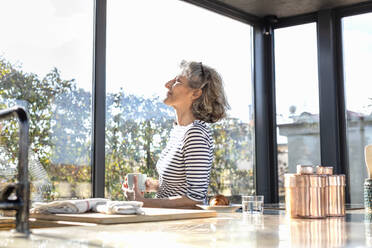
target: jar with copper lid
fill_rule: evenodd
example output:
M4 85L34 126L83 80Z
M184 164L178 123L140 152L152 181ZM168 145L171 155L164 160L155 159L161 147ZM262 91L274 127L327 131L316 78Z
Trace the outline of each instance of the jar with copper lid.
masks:
M298 189L297 178L301 175L288 173L284 175L285 198L285 200L286 216L293 218L298 217L298 210L300 205L299 198L299 191Z
M306 218L311 215L310 214L310 175L299 175L296 177L297 197L297 206L296 210L298 218L299 217Z
M333 167L319 166L320 165L316 166L316 174L321 175L322 175L326 178L326 182L324 198L324 203L325 213L327 217L329 214L329 177L327 176L332 175L333 175Z
M315 175L317 174L313 175L309 175L310 190L310 199L309 214L308 218L325 218L326 216L325 195L325 189L327 185L327 181L325 176L321 175Z
M324 204L325 200L325 193L326 179L323 175L309 174L302 175L296 174L287 174L285 178L286 194L286 205L287 215L291 217L310 218L325 218L326 216L325 208Z
M328 197L329 195L328 208L328 216L345 216L345 175L330 175L328 176L329 184L329 190Z

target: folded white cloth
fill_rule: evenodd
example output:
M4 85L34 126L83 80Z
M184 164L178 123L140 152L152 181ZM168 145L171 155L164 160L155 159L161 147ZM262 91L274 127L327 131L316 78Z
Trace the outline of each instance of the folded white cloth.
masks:
M97 204L104 204L109 201L108 199L100 198L89 198L91 199L73 200L69 200L55 201L47 203L35 203L34 202L33 207L30 211L32 213L84 213L89 211L93 209L96 205Z
M142 210L143 202L135 201L111 201L107 199L101 198L91 198L89 199L75 200L71 200L55 201L47 203L34 203L33 208L29 211L32 213L47 213L51 214L66 213L72 214L83 213L90 211L101 213L110 214L144 214L144 211Z
M103 213L108 214L144 214L144 211L140 208L143 206L143 202L135 201L109 201L105 202L99 203L95 205L92 210L95 212Z

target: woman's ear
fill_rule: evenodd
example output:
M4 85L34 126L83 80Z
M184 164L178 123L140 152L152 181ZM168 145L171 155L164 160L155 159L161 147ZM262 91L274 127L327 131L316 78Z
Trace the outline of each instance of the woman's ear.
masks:
M202 89L195 89L193 92L192 98L194 99L192 100L198 99L202 94Z

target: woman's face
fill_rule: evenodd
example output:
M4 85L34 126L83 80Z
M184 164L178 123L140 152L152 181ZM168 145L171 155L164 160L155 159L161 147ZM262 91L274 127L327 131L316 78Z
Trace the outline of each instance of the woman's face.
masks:
M189 108L195 98L194 95L194 90L188 86L188 81L186 77L181 75L180 75L166 83L165 86L168 90L166 97L164 100L165 104L174 108Z

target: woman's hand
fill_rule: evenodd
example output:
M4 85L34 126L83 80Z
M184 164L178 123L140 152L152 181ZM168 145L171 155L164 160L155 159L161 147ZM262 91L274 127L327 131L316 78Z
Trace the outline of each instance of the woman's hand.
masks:
M133 179L133 189L129 189L127 181L127 176L122 184L122 188L125 198L129 201L141 201L141 199L144 199L144 192L140 192L139 188L138 187L138 181L137 176L134 176Z
M143 207L172 208L195 208L195 204L200 203L195 201L194 201L185 196L179 196L170 198L160 199L156 199L144 198L143 193L139 191L138 185L138 181L137 176L133 176L133 190L125 189L124 192L127 198L127 200L144 202L143 203ZM152 179L151 183L156 182L151 186L158 185L157 180Z
M133 179L133 186L134 198L133 196L134 201L141 201L143 202L145 198L144 197L144 193L142 192L140 192L138 185L138 181L137 176L134 176Z
M145 183L146 188L146 192L157 192L159 188L159 184L158 180L151 178L147 178L146 182Z

